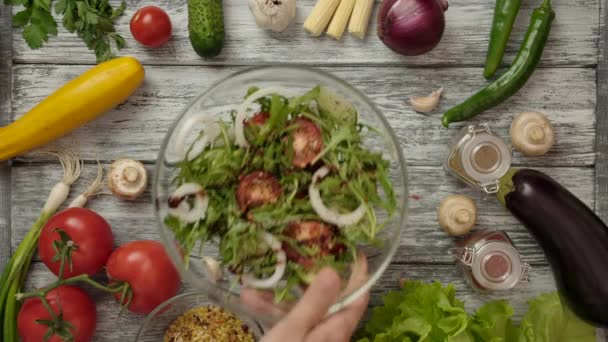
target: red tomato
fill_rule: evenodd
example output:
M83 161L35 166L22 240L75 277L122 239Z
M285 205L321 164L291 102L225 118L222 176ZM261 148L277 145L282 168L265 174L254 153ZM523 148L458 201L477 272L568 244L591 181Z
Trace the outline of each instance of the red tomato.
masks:
M114 243L111 228L107 221L94 211L83 208L68 208L54 215L45 225L42 230L38 243L38 252L43 262L54 274L58 275L61 262L52 260L57 253L53 247L53 243L57 240L62 241L57 229L65 231L78 248L72 251L72 269L67 263L64 270L63 279L82 274L94 275L104 266L112 251Z
M249 119L244 122L244 123L246 127L251 126L260 126L265 124L269 118L270 114L267 112L257 112Z
M295 122L297 126L293 134L293 145L294 155L292 163L296 168L303 168L309 165L323 149L323 142L320 128L312 121L303 117L298 117Z
M311 256L304 256L297 251L288 244L282 245L288 259L302 265L306 268L312 268L315 264L315 259L329 255L338 255L342 253L346 250L346 245L336 241L336 237L338 234L338 230L336 227L320 221L311 220L290 223L282 234L295 240L298 245L308 247L317 252Z
M114 281L124 281L130 284L132 292L132 298L128 308L132 312L145 314L149 313L162 303L176 295L180 286L180 278L178 272L172 263L164 248L159 242L146 240L130 242L120 247L111 254L106 266L108 276ZM120 301L120 294L115 294L116 299Z
M241 178L236 191L236 196L239 207L243 212L247 211L250 208L259 206L270 203L276 202L281 195L282 191L281 185L273 174L265 171L254 171Z
M86 342L90 341L95 331L97 315L95 304L86 292L76 286L64 285L50 291L45 297L53 311L57 316L61 311L63 320L71 324L72 328L68 328L72 335L74 342ZM39 342L43 341L52 342L61 342L64 340L55 334L49 339L45 341L44 337L50 326L35 321L40 320L51 320L51 315L43 305L39 298L30 298L25 301L19 312L17 321L18 327L18 332L22 342Z
M154 6L147 6L138 10L131 19L130 25L130 29L133 36L137 41L146 46L153 47L159 47L168 41L172 34L172 27L170 19L166 12L161 8Z

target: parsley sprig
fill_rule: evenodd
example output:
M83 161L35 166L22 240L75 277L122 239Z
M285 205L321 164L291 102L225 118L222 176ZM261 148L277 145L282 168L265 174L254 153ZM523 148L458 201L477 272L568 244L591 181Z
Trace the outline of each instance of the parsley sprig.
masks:
M95 52L97 64L115 57L112 51L112 44L119 50L126 46L124 38L117 34L114 27L114 21L123 14L127 3L123 1L119 7L114 9L107 0L57 0L54 6L55 13L62 16L63 26L71 33L76 33L85 43L89 49ZM50 36L56 36L58 32L56 23L52 14L53 0L4 0L5 4L20 5L25 8L13 15L13 26L23 28L23 36L30 49L37 49L47 42Z

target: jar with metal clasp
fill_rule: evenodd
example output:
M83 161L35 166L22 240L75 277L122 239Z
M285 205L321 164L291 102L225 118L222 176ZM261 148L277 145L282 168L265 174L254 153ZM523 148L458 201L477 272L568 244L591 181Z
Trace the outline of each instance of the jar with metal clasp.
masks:
M457 241L455 248L450 249L450 253L457 261L459 266L462 270L468 283L474 288L481 291L501 291L511 289L522 282L527 282L529 272L531 268L528 264L522 261L520 254L507 234L503 231L488 229L482 229L475 232L466 239Z
M500 178L505 175L511 166L512 156L511 148L507 145L503 139L493 133L488 124L483 124L466 126L452 139L444 166L449 172L469 185L482 190L489 194L498 192Z

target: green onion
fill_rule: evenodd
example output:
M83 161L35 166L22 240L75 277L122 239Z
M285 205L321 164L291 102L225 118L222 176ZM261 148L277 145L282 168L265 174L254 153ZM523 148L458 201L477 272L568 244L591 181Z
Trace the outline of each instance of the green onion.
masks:
M9 342L18 341L17 330L17 315L19 308L19 304L16 299L15 295L21 291L27 275L33 256L35 253L39 236L43 227L50 218L67 198L70 187L80 176L82 169L82 165L77 155L67 152L52 153L59 158L64 172L63 180L55 185L51 191L47 200L39 216L22 241L4 269L1 277L0 302L0 320L2 323L4 334L4 341Z

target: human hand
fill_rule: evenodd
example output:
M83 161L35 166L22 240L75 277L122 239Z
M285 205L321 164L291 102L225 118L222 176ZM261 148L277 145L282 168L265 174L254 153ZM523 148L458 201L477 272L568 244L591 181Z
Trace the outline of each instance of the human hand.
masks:
M336 342L349 341L367 307L369 299L369 292L363 295L344 309L330 316L326 316L329 309L341 295L341 280L337 273L332 268L324 268L316 276L304 295L294 307L273 327L264 336L260 342L281 342L285 341L304 342ZM367 280L367 263L364 256L360 255L344 292L350 293ZM272 298L270 292L245 292L247 302L259 307ZM276 307L272 310L281 310Z

